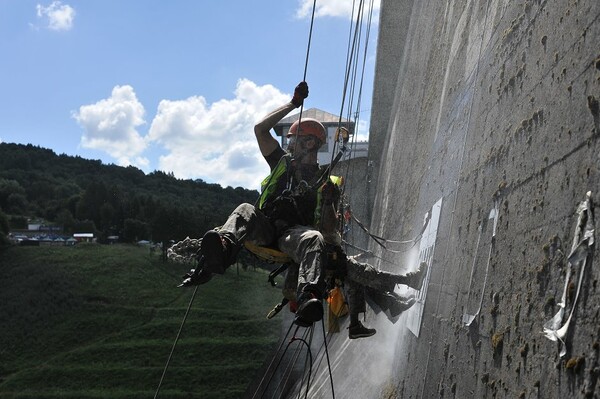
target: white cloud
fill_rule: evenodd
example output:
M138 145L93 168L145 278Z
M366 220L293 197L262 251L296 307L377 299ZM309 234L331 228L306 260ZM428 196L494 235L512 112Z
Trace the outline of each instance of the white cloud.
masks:
M38 3L36 7L37 13L37 17L46 21L47 21L47 27L52 30L61 31L71 30L76 13L74 9L68 5L64 5L59 1L53 1L49 6L45 7Z
M203 97L197 96L177 101L164 100L159 103L157 114L152 122L147 139L161 145L169 152L159 159L159 169L169 172L180 178L199 178L211 182L217 182L222 185L235 187L240 186L258 190L259 184L268 172L268 167L258 148L253 131L254 124L267 113L289 100L290 95L281 92L271 85L259 86L245 78L237 82L234 99L223 99L209 105Z
M128 85L123 86L115 86L110 97L99 101L94 104L81 106L78 112L74 112L73 116L84 130L81 140L82 147L104 151L113 157L121 166L134 165L141 167L148 167L149 161L141 156L147 145L144 139L135 128L145 123L143 118L145 111L143 106L138 100L132 87Z
M353 11L353 1L345 0L321 0L316 2L315 17L334 17L351 18ZM296 16L299 18L311 18L314 0L300 0L299 7L296 12ZM373 21L377 23L377 18L374 18L380 7L380 0L374 0L373 5L373 10L374 14ZM364 1L363 6L365 10L365 19L371 3L370 1ZM356 1L354 13L357 14L358 4Z
M203 96L195 96L182 100L161 100L146 137L139 133L138 128L145 123L143 118L145 111L131 86L115 86L110 97L91 104L82 106L73 115L84 131L81 140L82 147L103 151L115 158L120 165L134 165L144 170L155 169L173 173L176 177L186 179L200 178L208 182L215 182L225 186L259 189L260 182L269 172L268 166L260 153L253 130L255 123L269 112L287 102L291 95L280 91L272 85L259 86L246 79L240 79L237 84L233 98L220 100L209 105ZM143 155L150 145L158 146L165 155L160 156L155 166Z

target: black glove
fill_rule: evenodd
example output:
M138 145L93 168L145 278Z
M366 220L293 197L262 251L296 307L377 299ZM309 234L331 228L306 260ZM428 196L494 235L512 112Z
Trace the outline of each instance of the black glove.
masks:
M204 284L211 280L212 276L212 273L201 270L197 274L194 269L192 269L182 277L185 278L179 286L180 287L185 287L199 285Z
M308 97L309 91L307 83L305 81L301 81L296 87L294 91L294 94L292 99L291 102L296 108L300 107L303 103L304 99Z
M321 197L324 204L328 205L339 202L340 191L338 187L330 180L326 182L321 186Z

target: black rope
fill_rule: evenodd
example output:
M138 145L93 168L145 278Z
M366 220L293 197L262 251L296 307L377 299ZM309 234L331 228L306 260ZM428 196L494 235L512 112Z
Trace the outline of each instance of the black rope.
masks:
M252 398L253 399L257 396L256 395L260 389L266 377L268 372L273 364L277 356L288 336L291 330L294 325L292 322L286 334L282 340L269 365L263 377L258 385L258 387L254 394ZM273 376L274 375L272 375L267 384L267 388Z
M310 332L310 337L308 341L305 338L301 339L296 339L305 345L307 349L307 357L306 355L304 370L306 370L306 366L308 363L309 370L308 374L308 378L306 388L305 399L307 399L310 388L312 373L313 360L312 356L312 352L310 346L312 343L314 332L314 325L310 325L312 326L308 329ZM299 387L298 394L298 399L301 395L302 387L304 384L304 380L307 375L304 371Z
M372 256L374 256L374 253L370 250L365 249L356 245L350 243L350 242L343 240L342 239L342 243L346 246L352 248L361 252L359 255L355 255L355 257L363 256L363 255L371 257Z
M303 81L306 81L309 57L311 45L313 28L314 24L314 20L316 7L316 0L314 0L313 5L310 25L306 55L303 76ZM304 106L304 102L303 101L300 107L300 111L298 120L297 137L299 137L301 120ZM294 145L294 153L298 144L298 139L296 139Z
M340 132L342 125L342 120L349 83L352 80L348 110L349 115L352 105L356 81L356 73L358 62L358 52L356 50L359 45L362 31L362 20L364 12L363 4L365 0L360 0L358 10L355 17L354 13L356 0L354 0L352 9L351 26L349 34L343 92L337 132ZM335 137L333 145L330 163L315 184L316 187L329 180L333 170L344 154L347 149L345 140L343 139L343 135L340 134L341 138L341 147L337 152L338 141L340 141L340 137ZM347 121L352 120L348 114ZM342 187L342 196L345 190ZM353 23L354 19L356 19L356 24ZM342 224L340 220L340 231Z
M188 306L183 319L176 337L172 347L165 366L157 388L155 393L154 398L155 399L157 398L162 384L171 360L175 348L178 341L184 325L194 300L197 291L200 286L196 286L194 290Z
M372 20L373 9L373 5L374 1L371 0L369 9L365 41L362 64L362 68L359 86L359 90L355 112L355 116L354 120L355 126L355 131L352 137L352 143L351 147L356 149L355 145L357 141L356 136L357 136L356 131L360 121L360 110L362 99L362 94L366 64L367 60L367 56L369 45L370 32ZM350 173L350 161L347 165L345 175L347 178ZM353 169L354 168L355 164L352 164ZM345 187L342 192L344 194Z
M314 19L316 6L316 0L313 0L313 4L309 34L305 64L304 68L303 81L305 81L306 80L309 56L311 44L313 27L314 23Z
M402 251L398 251L387 248L386 243L401 244L413 244L411 248L421 239L429 223L430 219L430 214L428 214L420 232L413 239L409 240L400 241L390 240L384 238L376 235L370 232L363 223L352 214L352 218L363 231L370 237L379 245L384 249L391 252L398 253L406 252L406 250Z
M297 327L292 337L279 357L279 361L274 369L270 379L262 393L261 398L263 398L272 379L279 368L291 344L297 341L303 343L307 346L311 360L310 365L310 372L312 372L312 355L310 352L310 344L306 340L306 336L312 328L312 326L304 331L305 337L301 338L296 337L296 333L300 327ZM299 355L299 349L302 347L299 347L296 353L292 358L289 365L294 364L297 359L297 355ZM292 320L291 327L294 323ZM280 384L275 388L278 389ZM312 334L311 339L312 341Z
M314 361L311 348L314 332L314 324L304 330L304 335L300 338L296 336L300 326L297 326L291 338L282 353L281 350L289 335L294 325L293 320L288 330L276 351L252 398L256 398L259 392L262 391L260 398L264 398L268 388L277 371L279 370L287 352L293 343L296 342L302 343L298 347L285 368L281 379L273 391L274 395L281 389L285 387L292 373L292 367L297 361L303 346L307 347L307 356L305 362L305 371L298 386L298 397L302 396L302 391L306 379L305 398L307 398L311 387ZM321 321L323 335L323 343L317 352L317 359L323 348L327 360L327 364L333 399L335 399L335 391L327 341L331 334L325 331L324 317ZM278 357L278 361L274 368L272 367ZM322 354L318 363L322 361ZM335 315L337 321L339 316ZM308 367L308 374L305 372ZM269 378L266 377L270 374Z
M357 13L357 19L356 26L354 29L354 37L351 46L349 45L347 56L347 62L345 74L344 83L340 113L338 124L338 127L340 127L342 123L342 117L345 104L346 97L348 89L348 83L350 78L350 74L352 67L352 60L354 57L354 53L358 36L358 25L360 22L360 17L363 4L363 1L361 0L359 4L359 9ZM337 141L334 144L332 154L331 164L333 164ZM332 168L329 168L329 172L328 179ZM349 35L352 36L352 28ZM354 4L352 9L354 10ZM353 12L353 18L354 16L354 11Z
M294 371L293 367L297 362L301 352L303 346L297 346L294 353L288 362L284 370L281 374L284 378L281 379L273 392L277 392L282 386L282 394L284 393L283 390L288 384L292 376ZM308 337L309 333L309 329L305 329L303 336L304 340Z
M358 61L359 57L359 53L358 48L360 48L360 44L362 39L362 30L363 24L362 24L364 12L364 1L362 0L359 9L359 14L357 14L355 33L354 45L358 51L354 51L352 56L353 58L351 70L350 86L347 112L347 120L351 120L352 114L352 110L354 102L354 97L356 88L357 72L359 63ZM340 120L341 123L341 117Z
M299 330L299 326L297 326L290 340L286 346L284 351L281 354L281 350L295 324L292 321L288 330L274 354L272 359L255 392L252 398L254 399L262 389L262 393L260 397L262 399L266 393L267 389L280 366L291 343L296 340L300 340L300 338L296 338L296 334ZM297 350L288 364L283 374L284 376L287 374L290 365L295 363L299 354L298 347ZM274 363L277 358L279 358L278 362L277 362L263 388L263 384ZM283 380L283 378L275 388L274 392L277 392ZM305 336L301 340L305 340L308 333L308 329L304 331Z
M322 325L324 340L325 351L327 360L327 365L328 367L331 386L332 394L332 398L335 399L335 393L333 379L330 360L329 355L327 341L327 335L325 334L325 330L324 319L322 319ZM336 315L336 319L340 318L338 317L340 316Z
M362 98L362 94L368 49L373 9L373 0L371 0L368 15L366 30L364 51L363 52L361 73L360 78L360 82L358 85L358 93L356 107L354 114L355 132L353 132L352 144L356 144L356 128L359 124L360 118L360 109ZM354 66L352 74L352 85L350 91L350 97L348 109L347 119L351 121L351 109L354 102L354 93L356 90L356 82L358 74L357 72L359 63L359 53L357 50L354 60ZM362 37L362 21L364 17L365 8L361 6L362 10L361 14L357 16L357 30L360 32L356 40L356 46L359 47ZM345 175L348 176L350 165L348 163ZM339 123L341 125L341 118Z
M324 318L322 320L322 327L324 340L321 346L317 352L318 363L316 368L318 369L323 359L323 355L318 356L324 348L324 352L326 356L329 376L332 392L332 398L335 399L335 392L332 371L331 366L328 349L328 340L331 340L332 336L332 332L330 331L326 333L325 331ZM334 317L334 323L337 323L341 317L339 314L333 313ZM344 302L347 306L348 303L346 299L346 294L342 289L342 294L344 297Z

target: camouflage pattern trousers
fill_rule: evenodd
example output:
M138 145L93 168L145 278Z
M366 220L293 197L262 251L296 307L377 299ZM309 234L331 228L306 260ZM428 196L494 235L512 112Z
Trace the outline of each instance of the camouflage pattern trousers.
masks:
M279 250L287 254L298 267L296 290L298 294L302 292L313 292L318 296L322 296L325 291L325 285L323 273L325 243L323 237L319 231L311 227L298 225L286 228L279 233L273 222L260 211L250 204L245 203L238 206L231 214L226 222L220 229L220 233L229 238L239 247L246 241L250 241L260 246L277 246Z

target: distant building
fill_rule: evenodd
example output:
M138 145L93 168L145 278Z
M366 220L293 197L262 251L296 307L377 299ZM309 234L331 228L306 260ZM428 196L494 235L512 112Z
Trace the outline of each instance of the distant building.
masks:
M39 222L32 222L28 223L28 231L41 232L61 232L63 227L59 226L52 226Z
M39 223L29 223L28 226L28 230L31 231L39 231L41 226L41 224Z
M79 242L95 242L94 234L92 233L75 233L74 235L73 233L73 238Z
M318 161L320 165L328 165L335 155L331 156L334 150L334 136L338 126L345 127L353 135L355 131L355 123L346 119L324 111L315 108L311 108L302 112L302 118L312 118L321 122L327 130L327 138L326 142L320 149L318 155ZM299 119L300 114L297 113L282 119L274 128L276 133L280 138L281 145L285 148L287 145L287 134L292 124ZM347 160L355 158L367 157L368 146L368 142L364 141L360 142L353 142L352 138L346 147L348 147L342 159ZM339 151L339 147L335 149L336 154Z

